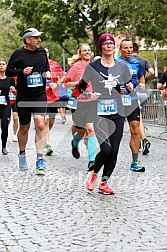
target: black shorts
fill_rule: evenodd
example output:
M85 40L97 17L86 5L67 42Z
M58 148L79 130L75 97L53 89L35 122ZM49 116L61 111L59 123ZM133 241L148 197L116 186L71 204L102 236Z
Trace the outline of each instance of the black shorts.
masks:
M135 121L140 121L140 109L138 106L131 114L127 116L127 118L128 122Z
M87 123L93 123L94 115L93 111L95 110L92 107L94 102L78 102L77 109L72 114L72 118L75 124L78 128L85 128Z
M48 103L47 108L46 115L49 115L50 118L54 119L56 114L58 113L58 108L53 105L53 103Z
M140 121L140 112L139 103L138 99L134 99L136 100L132 100L132 105L128 106L124 106L124 111L126 119L127 117L128 122L133 121Z
M47 107L47 98L46 93L41 93L43 94L30 96L17 95L16 102L16 106L19 118L20 125L26 125L30 123L31 121L31 116L32 114L37 115L45 116L46 111Z

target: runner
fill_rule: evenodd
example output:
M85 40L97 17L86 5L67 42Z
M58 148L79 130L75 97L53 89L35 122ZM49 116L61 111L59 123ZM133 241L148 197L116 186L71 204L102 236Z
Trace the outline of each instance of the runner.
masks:
M130 171L139 172L145 172L145 168L141 163L138 157L139 152L140 140L140 117L139 96L138 98L137 93L139 82L141 87L145 90L145 81L144 77L141 63L136 59L132 56L133 48L133 44L131 40L127 39L123 39L120 44L120 49L121 55L115 59L124 63L125 63L128 67L132 77L132 84L133 82L134 91L129 95L130 90L125 90L125 93L123 98L125 102L124 101L125 108L125 112L129 125L131 137L130 138L130 143L129 143L132 155L132 162L130 167Z
M9 96L11 108L13 117L13 136L12 138L13 142L18 142L17 133L19 125L19 121L18 116L16 105L16 97L12 91L9 91ZM15 85L17 85L16 77L15 79L14 77Z
M5 70L6 72L7 63L4 59L0 59L0 110L1 128L1 132L2 150L2 154L7 156L8 152L6 148L6 147L8 135L8 130L11 114L11 108L9 98L9 91L14 92L16 95L15 84L14 79L10 77L6 77Z
M85 96L89 97L92 102L92 113L93 123L95 131L100 147L100 152L96 156L94 165L92 166L93 170L89 172L88 177L86 181L86 188L93 192L100 169L104 166L101 180L99 187L100 192L104 194L115 194L114 190L110 188L107 182L111 175L114 170L117 161L117 157L120 143L123 134L124 120L124 108L122 103L121 92L123 85L129 86L133 86L130 81L131 81L131 76L128 67L123 63L114 60L115 39L112 34L106 33L107 34L102 34L99 38L98 44L102 53L102 57L93 62L89 63L79 84L78 88L79 92L85 94ZM91 82L93 90L93 93L85 91L89 82Z
M79 45L78 51L78 55L74 55L71 60L72 64L67 74L64 84L67 88L71 88L73 90L72 95L70 100L69 98L70 107L72 110L72 116L74 123L72 129L73 138L71 142L72 148L72 154L76 159L80 159L79 143L87 132L87 136L88 142L87 140L88 160L88 170L91 170L91 168L94 163L95 156L96 152L96 144L97 142L93 126L92 119L90 115L90 110L89 106L91 102L83 96L80 96L80 94L78 91L78 85L81 78L86 67L91 59L91 50L88 44L84 43L84 44ZM92 88L91 85L88 85L87 89L91 92ZM78 95L79 99L77 100Z
M60 100L60 96L58 88L59 87L57 84L61 85L61 80L64 80L65 76L65 73L59 64L59 63L51 59L50 56L48 47L44 47L46 51L51 73L52 79L47 81L46 85L47 103L48 103L47 107L47 111L45 117L45 129L46 137L45 152L47 156L48 156L52 155L53 151L53 150L50 143L50 132L54 124L55 119L55 115L58 113L59 105L60 107L64 105L64 108L67 104L67 102L55 102Z
M46 84L46 78L49 79L51 78L50 70L47 57L46 52L44 48L40 46L41 40L40 36L43 33L34 28L28 28L23 35L23 39L25 46L21 48L15 50L11 56L9 62L7 69L7 76L17 76L17 96L16 101L17 105L17 109L19 117L20 125L18 133L19 153L19 167L22 171L28 168L26 157L26 147L28 139L28 134L30 126L31 118L32 113L33 115L35 127L35 142L37 158L36 164L36 168L37 174L45 174L45 165L43 157L45 141L45 125L44 116L46 111L47 103L47 99L45 90Z

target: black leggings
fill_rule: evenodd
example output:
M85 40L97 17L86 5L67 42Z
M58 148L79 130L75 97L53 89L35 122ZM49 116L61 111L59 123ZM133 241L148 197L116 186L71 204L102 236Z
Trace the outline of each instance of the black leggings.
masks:
M9 124L11 113L11 105L9 104L7 105L0 105L0 111L1 127L1 133L2 147L6 147L7 140L8 136L8 130Z
M123 135L124 122L124 118L122 117L116 119L112 119L112 116L111 116L107 118L101 117L97 117L94 122L94 127L97 139L99 143L100 147L100 152L96 155L94 167L94 173L98 173L103 165L104 165L104 167L102 177L102 181L107 181L108 179L111 175L114 169L116 164L119 147L121 139Z

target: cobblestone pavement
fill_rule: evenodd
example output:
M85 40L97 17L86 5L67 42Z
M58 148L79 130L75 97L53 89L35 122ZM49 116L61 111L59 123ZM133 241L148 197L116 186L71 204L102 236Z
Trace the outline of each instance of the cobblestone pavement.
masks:
M27 155L29 163L29 171L23 172L18 170L18 144L11 141L11 134L9 137L8 147L9 153L8 157L0 154L0 161L1 165L0 172L0 252L64 252L68 251L73 252L117 252L121 251L130 252L140 252L149 251L163 252L167 251L167 168L166 141L159 139L149 137L152 144L149 156L140 156L141 161L146 167L146 173L130 173L129 168L131 161L131 153L128 144L130 136L126 128L121 144L117 165L111 179L111 184L116 191L116 195L100 195L96 189L92 194L85 190L84 184L87 174L86 170L87 166L87 152L85 146L82 141L80 145L81 153L81 159L75 160L71 154L71 135L70 128L72 121L69 113L66 124L62 125L59 116L51 134L54 151L53 155L45 158L47 166L47 173L44 177L34 175L35 162L34 145L33 141L34 137L34 129L32 125L28 145Z

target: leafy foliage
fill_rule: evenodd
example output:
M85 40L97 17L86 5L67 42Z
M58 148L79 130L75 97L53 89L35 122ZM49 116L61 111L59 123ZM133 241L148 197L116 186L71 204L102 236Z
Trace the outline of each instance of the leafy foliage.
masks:
M139 36L140 39L145 38L148 47L154 42L154 44L165 45L167 36L167 29L166 25L167 21L166 8L167 4L167 0L153 0L149 1L129 0L127 3L127 0L82 0L84 1L73 0L0 0L0 4L1 8L5 8L13 12L15 17L19 22L16 24L21 36L23 31L28 27L34 27L43 31L44 31L44 38L47 43L51 45L53 54L56 49L56 54L61 52L62 48L66 51L66 55L70 56L76 52L76 48L78 44L85 41L89 42L96 56L100 53L97 44L99 34L103 32L109 31L116 35L125 34L126 30L130 34L130 38L134 39L135 36ZM112 25L107 28L106 27L106 26L109 21Z

